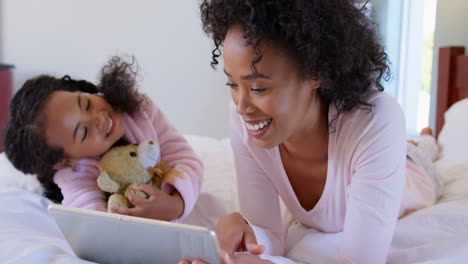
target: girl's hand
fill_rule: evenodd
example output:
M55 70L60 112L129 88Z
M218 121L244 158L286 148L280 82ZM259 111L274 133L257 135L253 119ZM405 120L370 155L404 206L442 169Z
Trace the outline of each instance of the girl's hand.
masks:
M175 191L170 195L153 186L145 184L140 184L133 188L137 191L141 191L147 194L148 198L144 199L139 197L133 193L128 194L129 201L136 207L130 208L125 208L117 206L114 206L110 209L115 213L127 215L154 219L168 221L176 219L182 215L184 208L184 202L179 192Z
M222 254L222 263L225 264L238 264L236 263L243 264L273 264L273 262L266 260L261 259L259 256L250 254L248 253L237 253L232 256L229 256L225 250ZM185 260L181 260L178 264L208 264L204 262L199 260L195 260L190 262Z
M233 213L222 218L217 225L215 230L221 249L226 251L229 256L231 256L236 252L248 251L250 253L256 255L261 255L264 251L264 246L257 244L256 238L253 230L241 214L237 213Z

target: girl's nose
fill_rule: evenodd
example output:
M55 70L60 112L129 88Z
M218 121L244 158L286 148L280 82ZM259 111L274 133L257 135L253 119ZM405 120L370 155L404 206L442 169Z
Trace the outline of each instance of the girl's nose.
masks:
M95 127L96 127L98 131L105 132L107 122L106 121L105 113L101 111L99 111L95 113L94 118Z

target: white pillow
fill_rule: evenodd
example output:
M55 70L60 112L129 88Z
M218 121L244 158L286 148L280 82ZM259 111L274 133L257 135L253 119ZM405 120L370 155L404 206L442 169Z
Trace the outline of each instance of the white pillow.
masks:
M455 164L452 162L448 162L444 160L439 160L434 163L434 168L443 186L443 193L441 198L438 203L450 201L455 200L468 199L468 163L462 164Z
M214 138L190 135L185 135L187 140L204 164L205 172L204 179L200 195L194 209L184 222L188 224L197 225L214 228L219 219L229 213L239 210L236 179L233 154L231 148L229 139L223 139L219 140Z
M42 188L40 184L34 175L25 174L15 169L13 165L9 161L4 153L0 153L0 190L8 188L20 188L37 194L42 193Z
M438 141L441 147L440 159L450 163L458 164L467 163L468 161L468 98L461 100L450 107L444 114L444 124L439 136L438 137Z

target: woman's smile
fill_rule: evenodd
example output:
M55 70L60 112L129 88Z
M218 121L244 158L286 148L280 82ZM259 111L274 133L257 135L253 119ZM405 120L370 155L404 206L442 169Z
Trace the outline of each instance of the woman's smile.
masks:
M248 121L244 120L245 123L248 131L253 137L258 138L262 137L268 130L272 121L272 118L268 118L268 119L253 121Z

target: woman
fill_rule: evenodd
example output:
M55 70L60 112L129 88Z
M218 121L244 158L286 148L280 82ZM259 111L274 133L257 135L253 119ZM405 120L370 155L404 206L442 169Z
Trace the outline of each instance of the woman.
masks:
M435 198L433 180L419 167L411 163L406 174L406 148L404 116L397 102L383 91L381 81L389 76L387 57L368 18L351 0L286 0L264 1L238 0L206 0L201 5L203 30L212 37L215 45L212 66L216 66L222 49L224 67L232 97L231 114L231 137L236 166L241 212L231 214L220 220L216 230L222 249L228 253L222 256L225 263L261 263L260 254L283 256L285 252L285 232L282 227L278 196L282 199L294 218L304 225L328 233L344 232L340 258L342 263L384 263L387 257L397 219L410 212L432 204Z

